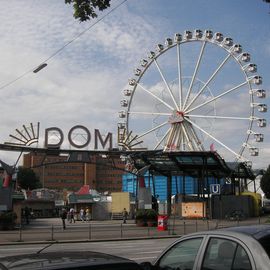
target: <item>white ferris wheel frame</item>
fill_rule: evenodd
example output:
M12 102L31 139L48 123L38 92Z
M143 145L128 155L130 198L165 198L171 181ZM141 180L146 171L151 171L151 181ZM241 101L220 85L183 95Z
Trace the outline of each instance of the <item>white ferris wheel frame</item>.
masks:
M258 97L265 98L265 90L253 88L253 85L261 85L262 79L257 73L257 65L250 63L250 56L247 52L242 52L242 46L238 44L234 44L231 38L223 37L222 33L214 33L210 30L200 31L202 30L185 31L183 35L176 33L173 40L169 38L166 39L165 46L158 44L156 52L151 51L148 55L148 59L141 59L141 67L135 70L136 79L133 78L129 80L129 85L130 89L125 90L125 96L129 97L129 100L124 99L121 103L127 110L119 112L119 117L126 120L120 124L120 135L122 134L119 145L124 146L120 143L124 141L128 144L128 138L130 141L132 131L129 131L129 118L131 114L144 115L159 115L171 117L172 113L146 112L139 112L131 111L131 106L134 95L137 90L143 91L172 111L176 111L185 120L171 124L170 128L157 143L154 149L157 149L168 138L175 142L186 141L190 141L189 151L204 150L203 146L198 146L198 137L197 139L195 128L209 137L221 146L233 154L237 160L248 162L249 160L242 155L246 147L249 148L251 155L258 155L258 149L248 143L251 135L261 138L258 142L263 141L263 135L252 130L255 119L260 127L266 126L266 120L255 116L255 107L258 107L260 112L267 112L266 104L254 103L254 97L256 93ZM190 117L194 118L217 119L244 120L249 120L249 125L245 139L240 148L239 152L235 151L190 119ZM199 115L193 114L193 111L208 104L212 103L226 95L244 86L247 86L250 99L250 114L248 117L205 115ZM192 106L213 80L229 59L235 60L244 76L243 82L229 89L194 107ZM203 57L206 46L210 42L226 51L227 55L221 62L199 91L191 98L193 84L198 78L196 77ZM189 42L202 42L200 51L186 95L183 97L183 81L181 57L181 45ZM175 97L158 62L158 58L163 54L172 48L176 48L178 85L178 89L179 101ZM169 104L148 89L140 82L145 73L152 64L154 64L165 86L167 93L171 98L173 105ZM141 134L137 134L129 143L130 149L142 142L134 143L150 133L168 124L168 120L154 127L150 128ZM165 146L163 151L174 151ZM121 134L121 128L124 130Z

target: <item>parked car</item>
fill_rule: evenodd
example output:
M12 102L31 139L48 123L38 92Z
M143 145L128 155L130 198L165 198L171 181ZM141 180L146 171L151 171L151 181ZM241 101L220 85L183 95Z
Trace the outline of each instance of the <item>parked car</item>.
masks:
M142 263L143 269L168 270L242 270L270 270L270 225L256 225L254 226L246 226L234 227L216 230L194 233L182 237L167 248L153 264L149 263Z
M86 251L59 251L55 252L37 253L3 257L5 258L0 258L0 269L25 270L34 270L42 269L49 270L55 269L59 270L61 269L78 270L90 269L101 270L142 270L139 264L131 260L120 257L102 253Z
M262 209L264 213L270 213L270 199L265 199L264 197L263 202L263 204Z

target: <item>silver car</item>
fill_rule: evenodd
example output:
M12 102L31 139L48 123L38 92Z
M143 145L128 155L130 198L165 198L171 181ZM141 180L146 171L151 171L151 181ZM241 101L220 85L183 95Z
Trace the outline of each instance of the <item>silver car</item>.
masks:
M153 264L147 263L142 263L143 269L168 270L252 270L270 270L270 225L256 225L254 226L246 226L234 227L216 230L194 233L182 237L167 248Z

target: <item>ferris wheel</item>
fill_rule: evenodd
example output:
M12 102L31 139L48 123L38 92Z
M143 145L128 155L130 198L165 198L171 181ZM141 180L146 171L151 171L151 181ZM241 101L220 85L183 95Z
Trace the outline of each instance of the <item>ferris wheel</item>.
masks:
M260 129L266 126L266 120L257 114L267 112L267 105L259 101L266 97L266 91L261 88L262 78L257 73L257 65L252 63L250 54L244 51L241 45L236 43L229 37L224 37L222 33L214 33L210 30L195 30L193 31L186 31L182 34L176 33L173 38L166 38L165 44L158 44L154 50L149 52L145 58L140 61L140 66L134 70L134 75L128 82L128 86L123 92L125 97L121 102L122 109L119 113L118 134L118 142L121 147L128 150L143 148L154 150L159 149L166 151L207 151L212 150L216 151L225 158L230 160L249 161L248 155L255 156L259 155L258 144L265 139Z

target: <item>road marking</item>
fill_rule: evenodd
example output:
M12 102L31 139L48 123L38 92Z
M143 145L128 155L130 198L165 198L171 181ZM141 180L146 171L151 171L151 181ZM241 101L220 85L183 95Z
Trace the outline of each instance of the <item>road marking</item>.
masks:
M0 249L0 251L5 251L3 252L8 251L16 251L31 250L38 250L44 247L45 246L39 246L41 247L34 246L36 247L25 247L21 248L23 247L17 248L8 248Z
M143 254L147 253L151 254L156 253L160 253L164 250L159 250L155 251L151 251L141 252L136 253L139 254L143 253Z
M133 258L128 258L135 261L142 260L147 260L151 259L149 260L154 259L157 257L153 256L151 257L141 257L137 258L139 257Z

